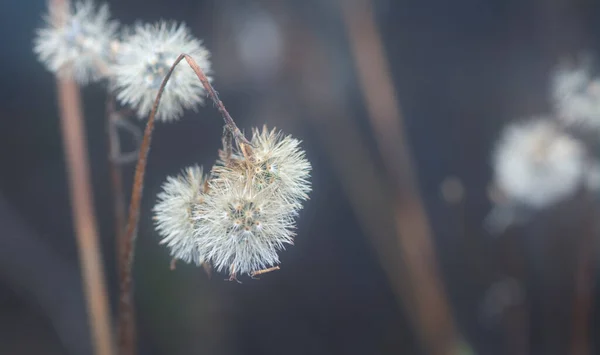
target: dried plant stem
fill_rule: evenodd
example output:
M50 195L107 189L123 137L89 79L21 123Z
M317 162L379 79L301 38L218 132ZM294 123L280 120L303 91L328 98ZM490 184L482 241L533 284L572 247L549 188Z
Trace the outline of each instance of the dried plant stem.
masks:
M226 109L222 102L219 98L217 93L210 83L207 77L192 57L186 54L182 54L175 63L178 63L183 55L189 65L202 83L209 96L217 107L223 118L227 129L233 136L238 144L245 144L251 146L251 145L239 129Z
M194 71L222 115L227 129L233 136L238 144L250 144L231 117L204 73L191 56L185 54L180 54L167 73L160 86L144 131L135 172L131 198L130 202L127 226L119 257L119 328L118 333L119 351L120 355L134 355L136 351L135 340L136 336L133 297L132 272L134 256L134 248L139 220L144 178L147 161L155 119L161 97L168 81L177 65L184 59Z
M125 196L123 187L122 172L117 158L121 155L120 145L117 126L115 120L120 119L116 116L115 101L113 96L109 95L107 99L106 108L106 132L108 140L109 153L108 160L112 189L114 209L115 237L117 255L121 255L122 244L124 239L126 217ZM118 263L122 259L118 258Z
M593 304L593 289L595 277L594 273L595 265L595 257L594 253L596 249L595 240L597 234L596 209L594 196L588 196L588 201L591 201L589 211L587 218L589 224L583 234L579 239L579 244L575 251L577 255L576 259L575 280L575 291L573 308L571 350L571 355L587 355L591 353L590 344L590 315Z
M73 80L59 79L57 82L62 131L65 148L65 155L68 171L72 210L82 270L83 281L88 309L88 315L91 328L95 354L100 355L113 355L113 344L106 290L94 210L89 168L81 108L81 100L78 86Z
M379 33L374 22L370 0L358 0L341 3L343 18L347 28L352 51L355 57L357 72L364 96L371 124L377 137L377 142L388 171L393 178L396 185L396 232L406 269L410 276L412 305L416 306L413 315L422 343L429 353L436 355L443 355L453 352L458 343L458 336L451 313L437 269L435 253L431 239L431 234L424 208L415 183L409 149L405 142L400 111L395 95L394 89Z

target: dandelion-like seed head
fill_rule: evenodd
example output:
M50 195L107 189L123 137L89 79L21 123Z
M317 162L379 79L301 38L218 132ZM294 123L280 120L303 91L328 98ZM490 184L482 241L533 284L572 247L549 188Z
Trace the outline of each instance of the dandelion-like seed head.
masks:
M188 262L192 262L198 265L205 261L202 255L198 252L195 233L195 221L193 217L193 212L197 206L203 204L206 197L204 190L206 180L201 167L193 166L184 170L180 175L168 178L162 187L163 191L158 194L158 201L154 208L156 228L161 238L161 244L165 244L170 249L172 257Z
M300 209L303 201L308 200L308 194L311 190L310 177L311 166L305 156L305 152L300 148L300 141L289 136L285 136L280 132L263 127L263 130L253 129L251 144L254 146L251 159L246 159L241 152L236 152L233 156L234 163L228 165L221 161L214 171L217 178L222 177L233 180L240 180L251 179L253 188L259 191L266 188L271 188L289 203L294 204Z
M115 39L118 23L109 19L110 15L106 3L97 8L91 0L76 1L71 8L67 3L50 2L49 13L44 17L45 26L37 30L37 34L34 42L34 51L38 56L39 60L52 72L62 77L73 77L80 85L97 80L107 75L109 66L112 59L111 44Z
M136 25L130 33L126 34L118 52L113 70L117 97L121 103L135 108L140 118L145 118L149 115L161 84L168 71L180 54L184 53L190 55L207 75L211 73L211 65L209 59L209 52L202 46L201 42L191 35L188 28L183 24L160 22L153 25ZM164 90L156 117L157 120L168 121L174 120L180 117L185 109L196 109L204 100L204 89L201 83L193 71L185 62L176 67Z
M600 129L600 80L591 76L588 66L581 66L577 67L562 67L558 69L554 75L552 83L552 97L558 114L558 118L569 124L574 124L581 125L587 128Z
M515 123L506 128L496 149L494 157L494 168L496 184L504 194L512 200L534 208L544 208L566 198L574 193L583 181L586 167L586 150L582 143L562 131L554 121L539 118L523 123Z
M275 194L272 188L267 188L257 192L252 186L239 181L230 181L220 180L218 184L211 184L211 194L202 205L198 205L195 211L196 229L199 250L206 259L211 261L217 271L227 271L233 274L248 274L270 267L279 263L278 251L284 248L285 244L292 244L294 235L293 231L294 225L295 207Z

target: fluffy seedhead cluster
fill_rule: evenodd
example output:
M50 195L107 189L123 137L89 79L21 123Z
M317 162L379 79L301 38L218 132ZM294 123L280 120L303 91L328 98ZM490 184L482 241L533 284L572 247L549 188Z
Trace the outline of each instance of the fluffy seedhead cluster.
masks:
M293 243L295 222L294 220L311 190L309 179L311 167L298 140L264 127L262 131L254 130L251 142L253 148L242 145L229 156L219 160L213 168L209 178L200 176L198 168L189 168L180 176L167 178L154 210L157 229L162 237L162 243L169 247L174 258L189 262L210 264L218 271L227 271L233 278L242 274L252 275L279 263L278 251Z
M493 164L495 176L495 185L503 196L502 201L534 210L546 208L572 196L581 189L596 191L600 188L600 174L599 165L592 153L597 139L582 136L582 132L588 134L600 128L600 80L591 77L588 65L573 68L561 67L555 72L552 80L551 97L555 110L555 114L535 117L508 125L502 133L493 156Z
M162 243L168 247L174 259L199 265L211 265L218 271L226 271L234 278L240 274L254 275L279 263L278 251L293 242L295 219L311 189L309 178L311 167L306 158L299 141L274 130L255 130L249 143L230 117L226 116L226 127L231 136L209 176L205 176L201 167L193 166L186 169L178 176L168 178L154 208L156 225ZM210 89L212 99L221 104L210 84L211 78L198 79L210 72L209 53L183 24L163 22L154 25L137 24L118 33L118 24L110 20L107 5L96 8L90 0L75 3L72 7L51 4L45 27L39 30L35 43L35 50L42 62L54 73L72 77L81 84L101 78L107 79L109 89L121 103L134 109L140 118L149 115L160 90L162 94L159 108L155 116L156 120L171 121L181 116L185 109L194 109L204 101L205 90ZM166 85L162 87L164 79L182 52L197 66L180 65L175 67Z
M51 2L43 27L38 30L34 43L34 50L41 62L52 72L63 77L71 77L81 84L104 79L108 81L107 87L117 98L121 104L130 107L136 111L139 118L147 118L161 83L171 65L182 52L192 56L206 74L211 74L210 54L202 45L200 40L193 37L187 27L183 24L162 21L155 24L138 24L119 30L119 24L115 21L111 21L107 4L98 7L90 0L74 1L73 6L67 3ZM163 121L171 121L180 117L185 109L194 109L203 102L204 89L192 70L186 66L178 66L164 92L161 104L161 109L156 118Z

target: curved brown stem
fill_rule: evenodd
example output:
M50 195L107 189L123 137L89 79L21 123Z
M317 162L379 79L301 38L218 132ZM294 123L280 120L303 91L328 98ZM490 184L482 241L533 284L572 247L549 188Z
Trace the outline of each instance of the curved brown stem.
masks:
M186 54L180 54L167 73L160 86L144 131L135 172L131 198L130 202L127 227L123 239L120 244L121 248L119 258L119 299L118 334L119 354L124 355L134 355L136 351L135 341L136 335L134 317L132 274L134 255L134 248L139 220L144 177L155 119L161 97L168 81L177 65L185 59L202 83L208 94L222 115L226 125L238 144L245 144L250 146L250 144L231 117L201 68L197 64L192 57Z

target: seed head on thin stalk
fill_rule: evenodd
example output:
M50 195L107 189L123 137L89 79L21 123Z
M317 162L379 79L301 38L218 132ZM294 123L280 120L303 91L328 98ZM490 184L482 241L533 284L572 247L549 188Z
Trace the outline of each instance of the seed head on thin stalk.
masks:
M219 99L209 80L192 57L186 54L180 54L167 72L157 92L146 126L139 151L139 156L135 171L129 209L128 222L120 255L119 272L119 325L118 330L119 334L119 348L123 354L133 354L135 347L135 327L133 305L132 269L134 258L134 247L140 215L140 209L146 165L149 152L154 124L161 98L168 82L178 64L185 59L196 75L221 113L226 124L227 129L238 144L249 144Z
M107 69L112 59L111 45L116 38L118 23L109 19L110 16L108 6L104 4L97 8L91 0L76 1L72 6L67 2L49 2L49 13L44 17L45 26L37 30L37 34L34 42L34 51L38 56L39 60L52 72L63 78L74 78L78 83L83 84L100 79L108 74Z
M250 179L253 189L260 191L267 188L272 188L274 192L287 202L302 208L302 202L308 199L308 194L312 189L309 181L311 166L305 156L304 152L300 147L300 141L289 136L284 136L281 132L274 129L268 130L265 125L262 130L254 128L251 141L254 148L252 158L247 160L239 149L226 161L222 159L212 170L216 180L244 181Z
M207 49L202 46L201 41L191 35L188 28L183 24L160 22L154 25L144 24L138 24L124 37L116 57L116 62L112 69L114 73L115 88L118 100L123 104L133 107L140 118L146 118L150 112L155 98L165 75L180 53L189 53L198 64L203 71L210 74L211 70L210 55ZM198 105L203 104L205 94L203 86L189 66L179 66L174 71L164 90L161 105L161 110L157 112L157 119L163 121L171 121L179 118L185 109L196 109Z
M287 202L272 186L259 190L255 189L249 181L232 181L220 179L215 185L209 182L210 192L203 203L197 205L194 215L196 229L195 233L199 252L205 259L210 261L217 271L226 271L232 276L244 274L252 274L273 266L279 263L278 251L284 249L286 244L293 244L294 217L296 216L296 206Z
M198 251L194 232L196 223L193 217L193 212L197 206L204 203L206 192L206 179L200 166L192 166L187 168L179 175L172 177L168 177L157 197L158 201L154 208L156 228L162 239L160 243L165 245L170 249L172 257L188 263L192 262L198 265L204 263L204 258Z

